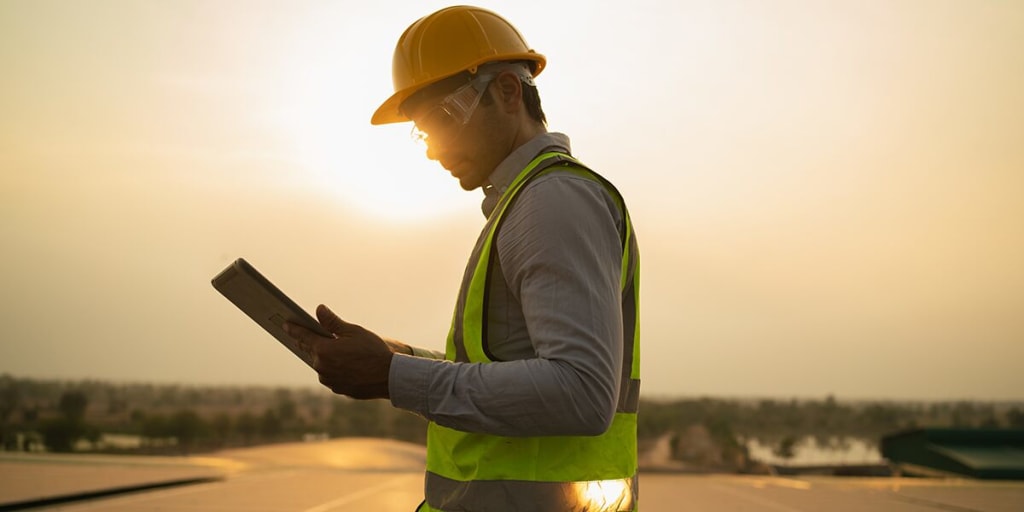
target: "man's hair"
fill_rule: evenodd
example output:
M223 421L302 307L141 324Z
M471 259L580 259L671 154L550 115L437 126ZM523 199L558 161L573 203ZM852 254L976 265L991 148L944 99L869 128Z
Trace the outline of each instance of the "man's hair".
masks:
M534 120L543 124L547 125L546 116L542 108L538 89L533 81L532 77L535 70L535 63L527 61L513 61L515 62L497 63L492 64L498 66L513 64L520 68L514 71L519 75L522 86L522 91L523 101L529 116ZM482 102L489 105L492 101L488 94L482 100Z
M523 98L526 109L531 118L546 125L547 124L546 117L542 109L538 88L534 85L523 83Z

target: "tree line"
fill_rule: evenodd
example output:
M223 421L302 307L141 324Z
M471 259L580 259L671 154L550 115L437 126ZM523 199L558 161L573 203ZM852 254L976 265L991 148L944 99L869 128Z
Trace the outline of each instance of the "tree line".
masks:
M0 444L5 450L94 451L130 453L191 453L259 444L354 436L382 437L424 444L427 422L418 416L391 407L386 401L358 401L331 394L325 389L258 386L192 386L167 384L115 383L92 380L71 381L28 379L0 374ZM675 456L686 452L680 444L695 427L701 428L722 453L743 455L746 442L753 440L776 447L780 455L791 453L797 440L811 438L825 445L853 438L876 441L885 434L915 427L1024 428L1024 403L954 401L937 402L843 401L827 396L820 399L764 399L746 400L710 397L667 399L642 399L638 419L638 434L642 446L667 436L673 437ZM102 441L113 434L140 440L136 446L108 446Z
M253 386L203 386L113 383L92 380L70 381L22 379L0 374L0 445L6 450L30 450L43 448L59 452L80 450L131 453L192 453L226 448L318 438L353 436L383 437L419 443L425 442L426 422L419 416L394 410L384 401L355 401L320 389ZM138 439L138 444L126 447L103 444L104 436L120 436Z

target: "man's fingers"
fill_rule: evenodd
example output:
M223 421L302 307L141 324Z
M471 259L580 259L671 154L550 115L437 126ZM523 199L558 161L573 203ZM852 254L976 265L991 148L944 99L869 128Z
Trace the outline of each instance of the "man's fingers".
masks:
M321 336L315 332L295 323L287 322L282 327L287 335L295 340L300 349L308 353L314 353L313 348L319 340Z
M286 334L299 341L303 341L317 335L316 334L303 326L290 322L285 322L282 326Z
M351 325L344 321L334 313L326 306L321 304L317 307L316 312L319 322L329 331L339 335Z

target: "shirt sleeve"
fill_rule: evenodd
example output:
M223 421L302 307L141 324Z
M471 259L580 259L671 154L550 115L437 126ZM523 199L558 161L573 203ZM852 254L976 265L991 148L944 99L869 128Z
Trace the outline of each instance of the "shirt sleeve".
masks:
M511 291L520 301L536 358L492 363L457 363L396 355L391 365L390 390L392 403L448 427L465 431L510 436L568 435L598 435L606 430L615 413L622 365L622 320L620 283L622 244L618 235L622 219L611 197L598 182L565 173L554 173L537 179L519 194L501 229L497 244L504 276Z

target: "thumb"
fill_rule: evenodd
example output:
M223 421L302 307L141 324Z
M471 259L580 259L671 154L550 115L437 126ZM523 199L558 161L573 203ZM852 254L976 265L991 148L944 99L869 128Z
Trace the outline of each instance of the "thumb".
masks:
M317 307L316 312L319 322L332 333L341 335L342 331L347 330L351 325L344 321L334 313L325 305L322 304Z

